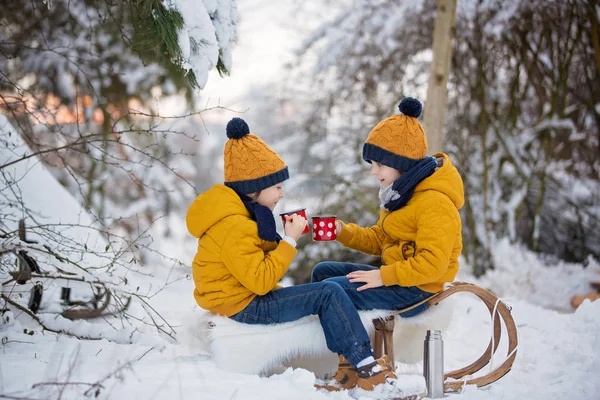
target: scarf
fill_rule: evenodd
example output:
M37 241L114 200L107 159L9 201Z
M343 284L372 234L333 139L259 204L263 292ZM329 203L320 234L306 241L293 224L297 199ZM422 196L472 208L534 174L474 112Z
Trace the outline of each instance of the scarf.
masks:
M418 183L433 174L438 166L437 158L427 156L413 167L406 172L392 184L384 188L380 189L379 196L381 202L380 207L390 211L394 211L406 205L410 198L411 198Z
M249 212L252 219L258 224L258 234L260 238L266 241L279 243L281 237L276 230L276 225L273 213L269 208L258 203L251 198L243 194L238 193L238 195Z

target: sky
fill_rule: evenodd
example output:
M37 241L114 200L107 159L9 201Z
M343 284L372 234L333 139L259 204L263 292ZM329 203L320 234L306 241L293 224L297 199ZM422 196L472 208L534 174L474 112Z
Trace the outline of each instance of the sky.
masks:
M260 88L267 86L265 95L275 95L278 89L277 78L283 74L283 67L293 56L294 43L298 41L298 37L294 35L289 24L277 17L283 15L289 15L289 10L294 7L294 1L288 0L277 2L269 2L267 8L261 0L245 0L238 3L239 21L237 43L232 52L232 67L229 76L221 77L215 69L211 71L205 88L199 94L199 104L203 106L207 104L212 105L219 104L232 110L245 113L242 117L252 122L253 118L257 118L259 98L255 101L247 94L254 88ZM206 114L207 122L219 121L228 121L230 113L224 117L219 112Z
M289 368L269 376L231 372L215 360L227 358L228 354L217 354L206 325L207 314L198 308L193 301L189 267L158 264L138 269L114 271L110 277L128 277L127 290L144 294L143 300L135 297L125 319L115 317L93 320L69 321L53 313L60 307L58 296L61 284L50 282L39 315L47 326L94 338L90 341L44 331L24 313L9 311L0 315L0 398L63 399L99 398L104 399L334 399L369 398L365 392L322 393L314 389L315 374L306 368ZM458 278L492 290L510 306L519 332L519 345L513 369L497 382L485 388L467 387L460 393L448 394L448 398L485 400L524 399L599 399L600 383L597 378L600 367L600 302L586 302L575 311L568 304L571 296L589 291L589 280L600 280L600 264L591 258L586 266L561 262L546 266L533 254L506 241L500 241L494 253L497 269L478 279L462 271ZM203 96L231 108L248 109L247 118L252 119L253 105L244 95L251 85L269 85L274 75L282 73L284 63L291 55L288 44L294 41L276 17L293 6L293 2L281 2L262 13L260 0L248 0L239 3L240 14L253 17L241 18L239 43L233 54L233 70L230 78L221 79L212 72ZM488 311L471 295L458 295L452 302L452 316L449 322L431 318L432 328L443 327L445 371L460 368L477 358L487 345L491 328ZM30 208L38 210L52 222L88 224L90 220L78 204L36 158L20 163L10 170L17 176ZM243 348L270 349L280 343L285 332L275 327L261 335L239 334L240 349L230 356L252 364ZM399 378L395 388L405 393L422 391L421 363L398 364ZM161 249L177 257L192 258L194 249L185 247L175 237L161 242ZM84 229L73 229L65 233L74 239L103 247L103 239ZM420 354L422 337L415 335L409 349L398 348L395 354ZM494 366L502 362L506 345L503 341L493 360ZM6 120L0 116L0 133L3 138L12 130ZM1 290L12 295L23 289L5 284ZM74 295L86 296L86 286L73 285ZM50 268L57 263L50 258L41 256L41 265ZM294 332L302 337L304 327L299 323ZM1 162L15 155L1 153ZM462 259L463 271L471 270ZM152 318L159 321L160 331L155 325ZM244 333L242 325L233 327ZM37 196L42 189L46 196Z

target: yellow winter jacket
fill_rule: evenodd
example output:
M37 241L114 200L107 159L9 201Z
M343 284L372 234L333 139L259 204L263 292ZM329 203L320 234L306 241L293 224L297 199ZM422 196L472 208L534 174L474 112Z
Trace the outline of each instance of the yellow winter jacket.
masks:
M218 184L198 196L188 209L186 219L188 231L195 237L199 238L197 251L192 266L192 273L195 285L194 296L196 301L201 308L225 316L230 316L242 311L258 295L264 295L276 287L278 282L285 274L297 252L293 246L282 240L278 243L265 241L259 238L257 225L237 194L227 186Z
M371 255L378 255L382 257L382 265L380 269L384 285L416 286L425 291L432 293L442 290L445 282L453 282L459 267L458 258L462 249L461 219L458 210L464 205L464 192L462 179L448 156L442 153L433 155L437 158L444 157L443 165L430 176L426 178L417 185L413 195L405 206L395 211L389 212L382 208L377 225L366 228L353 224L342 223L343 229L337 237L339 242L346 246Z

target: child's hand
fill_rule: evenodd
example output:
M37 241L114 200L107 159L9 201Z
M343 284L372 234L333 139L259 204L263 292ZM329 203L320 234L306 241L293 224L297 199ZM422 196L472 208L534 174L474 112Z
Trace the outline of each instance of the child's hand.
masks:
M284 216L286 220L284 229L285 235L290 237L297 241L303 231L307 225L307 219L297 214L292 215L286 215Z
M377 270L363 271L354 271L346 275L350 282L362 282L366 283L366 284L357 288L357 291L360 291L372 288L383 286L383 283L380 270L376 269Z

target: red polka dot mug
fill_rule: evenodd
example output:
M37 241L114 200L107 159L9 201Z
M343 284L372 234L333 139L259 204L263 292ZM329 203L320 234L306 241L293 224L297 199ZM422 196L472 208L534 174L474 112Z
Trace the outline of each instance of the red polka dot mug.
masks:
M330 241L335 240L337 236L336 217L335 215L328 215L326 216L314 216L311 218L312 222L312 239L315 241Z

